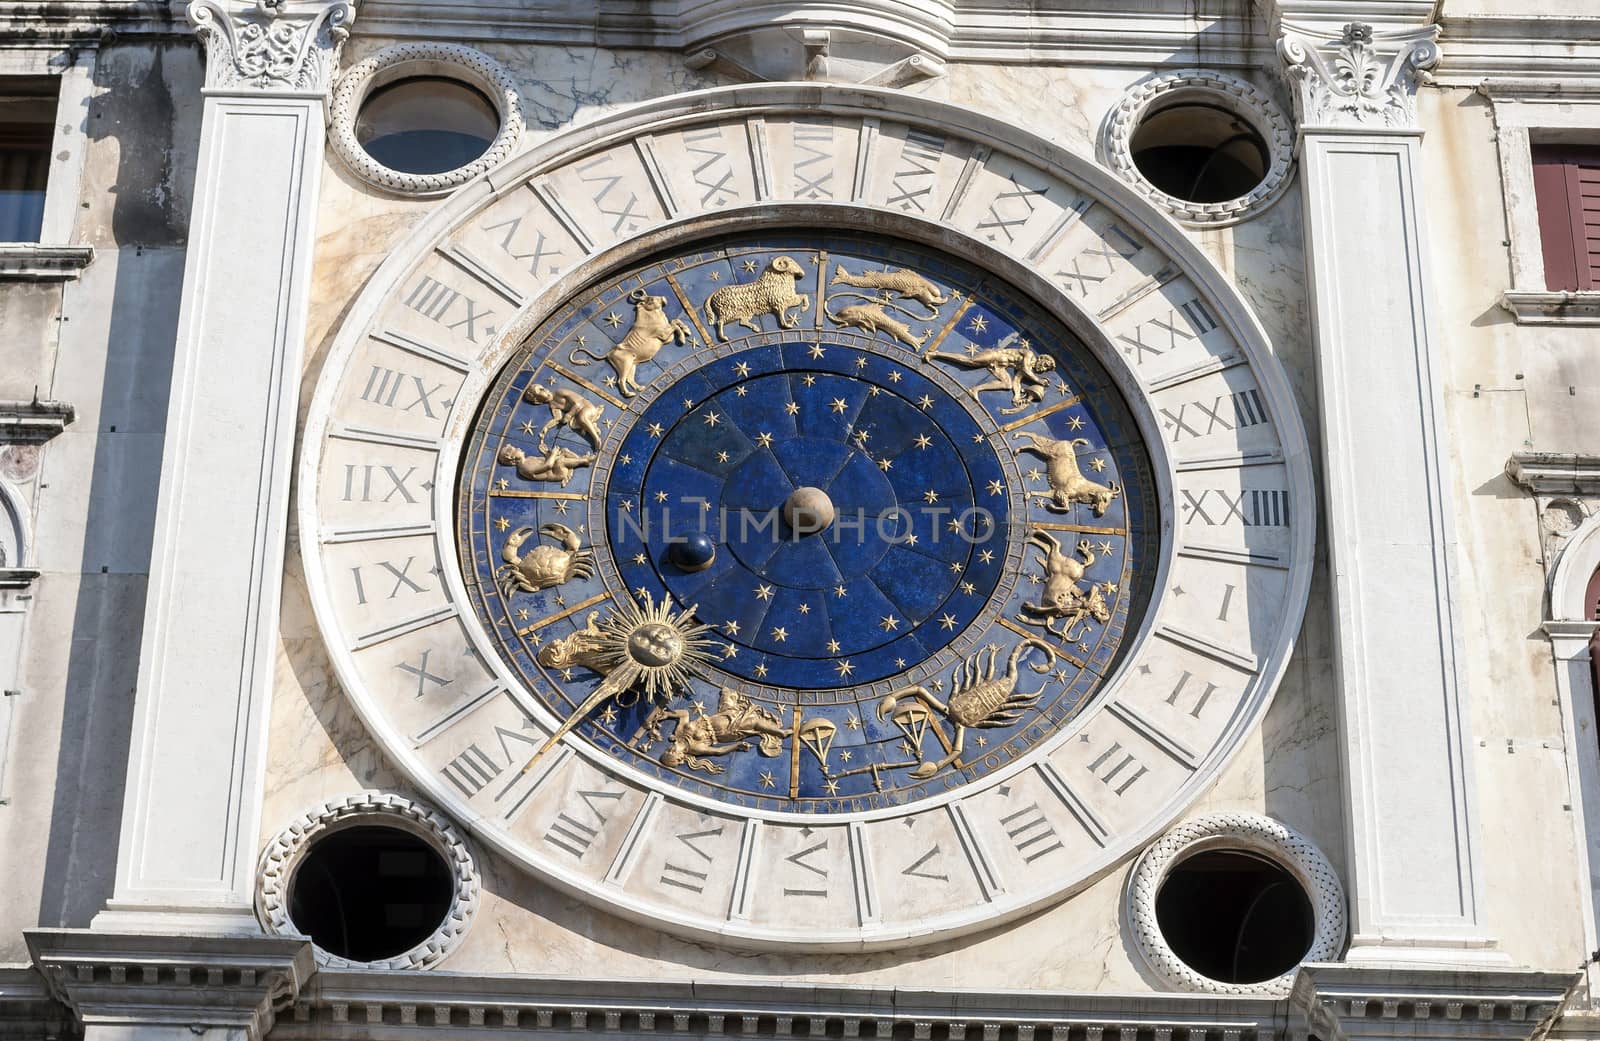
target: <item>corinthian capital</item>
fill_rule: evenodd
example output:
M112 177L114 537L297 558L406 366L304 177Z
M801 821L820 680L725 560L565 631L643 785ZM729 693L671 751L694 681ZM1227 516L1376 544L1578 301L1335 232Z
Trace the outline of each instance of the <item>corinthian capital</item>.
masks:
M1285 24L1277 47L1286 75L1295 89L1295 102L1301 128L1351 127L1369 129L1416 130L1415 96L1419 86L1429 80L1428 70L1438 62L1437 25L1399 32L1379 33L1366 23L1348 23L1338 36Z
M337 70L339 54L355 16L355 0L192 0L187 9L188 17L206 50L206 85L208 89L272 92L326 93Z

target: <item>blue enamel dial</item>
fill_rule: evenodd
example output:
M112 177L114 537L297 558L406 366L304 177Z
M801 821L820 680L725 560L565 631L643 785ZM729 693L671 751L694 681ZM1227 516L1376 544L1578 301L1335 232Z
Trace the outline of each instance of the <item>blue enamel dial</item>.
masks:
M1129 409L1098 362L1055 318L982 271L928 249L863 237L792 234L730 240L611 273L548 316L493 380L465 447L458 493L458 549L478 618L527 699L560 721L572 718L608 674L590 649L612 619L665 602L709 628L710 651L678 688L651 699L634 688L596 703L574 723L573 739L662 783L741 806L802 813L849 812L911 801L971 782L1025 754L1074 717L1113 672L1148 600L1159 531L1150 465Z

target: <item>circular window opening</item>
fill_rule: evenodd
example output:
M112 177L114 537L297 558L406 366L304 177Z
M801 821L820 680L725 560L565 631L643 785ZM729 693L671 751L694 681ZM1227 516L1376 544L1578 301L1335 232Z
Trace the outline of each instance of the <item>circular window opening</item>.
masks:
M411 77L374 89L362 104L354 126L357 143L374 159L388 169L411 174L436 174L458 169L476 160L486 152L499 133L501 122L497 109L483 93L461 81L442 77Z
M326 952L353 962L377 961L401 955L420 944L441 926L451 906L455 883L449 865L435 848L422 838L397 828L367 825L340 829L312 843L292 881L288 912L295 927Z
M1133 164L1150 183L1169 196L1195 203L1217 203L1245 197L1266 179L1271 163L1268 145L1259 131L1235 112L1213 105L1191 102L1170 105L1147 115L1135 129L1128 143Z
M1173 952L1195 971L1208 978L1230 984L1252 984L1272 979L1298 966L1310 948L1315 935L1314 912L1310 900L1295 877L1277 863L1255 854L1241 851L1216 850L1197 853L1174 866L1163 881L1156 897L1156 920L1162 935Z

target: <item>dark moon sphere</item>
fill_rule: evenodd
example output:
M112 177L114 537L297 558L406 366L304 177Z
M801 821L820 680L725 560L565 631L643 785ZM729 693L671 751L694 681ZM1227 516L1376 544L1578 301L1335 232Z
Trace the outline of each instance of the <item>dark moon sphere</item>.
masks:
M714 560L716 551L715 544L705 532L696 532L683 537L681 541L674 543L669 550L669 558L673 564L684 571L697 572L709 567Z

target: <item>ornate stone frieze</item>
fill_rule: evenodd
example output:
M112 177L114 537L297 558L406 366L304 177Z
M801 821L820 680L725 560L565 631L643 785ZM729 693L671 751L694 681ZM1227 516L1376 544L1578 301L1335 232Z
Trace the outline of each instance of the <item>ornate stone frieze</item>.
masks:
M1420 85L1430 80L1428 70L1438 63L1437 26L1382 34L1366 23L1350 22L1336 38L1315 29L1285 26L1277 48L1293 88L1301 129L1339 127L1378 130L1416 131L1415 95Z
M234 0L192 0L186 14L207 50L206 88L213 90L326 93L337 69L338 56L357 11L353 0L259 0L247 4Z
M72 1011L85 1026L111 1023L186 1026L198 1034L213 1026L236 1031L251 1041L262 1037L271 1029L278 1011L294 1001L315 967L310 943L302 938L132 935L84 930L52 929L26 933L33 962L52 994Z

